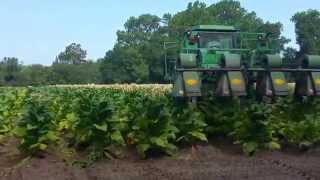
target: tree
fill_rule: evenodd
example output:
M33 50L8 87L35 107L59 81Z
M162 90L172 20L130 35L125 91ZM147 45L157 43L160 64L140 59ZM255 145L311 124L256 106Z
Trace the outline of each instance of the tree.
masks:
M211 24L213 21L214 16L210 16L210 14L207 8L206 4L198 1L196 1L196 2L188 4L187 9L174 15L169 23L169 26L176 29L184 31L187 28L194 25L205 24Z
M19 84L24 85L46 85L49 83L48 81L50 69L50 67L48 67L38 64L32 64L34 65L24 66L22 68L21 73L20 73L24 80L24 82L20 82Z
M115 46L118 50L113 54L119 54L120 51L126 54L130 54L129 52L121 49L122 48L130 48L131 53L137 54L141 57L134 59L139 61L140 65L137 67L148 68L147 72L146 74L145 69L137 70L139 73L143 72L143 76L148 73L148 77L143 77L144 82L159 82L163 79L162 75L163 71L162 64L163 59L162 58L163 51L162 46L163 42L165 39L165 33L162 29L161 23L161 19L157 16L149 14L144 14L138 17L130 17L125 24L125 31L117 31L117 42ZM118 59L121 63L116 63L112 66L121 65L116 69L122 69L126 67L125 62L129 63L129 61L122 60ZM117 55L118 58L124 57L122 58L129 59L125 57ZM123 79L128 79L127 77ZM132 82L136 82L135 80ZM169 16L166 17L169 18Z
M73 43L69 45L65 48L65 51L61 52L56 58L55 62L53 63L62 64L80 64L86 62L86 57L87 53L86 50L84 50L82 49L80 44Z
M141 45L147 41L152 37L153 33L157 31L159 29L160 25L160 20L161 20L158 16L147 14L145 14L138 17L130 17L124 25L125 29L124 31L118 31L117 34L117 44L123 47L129 46L132 47L136 47Z
M197 1L193 3L189 3L187 10L180 12L173 16L169 23L170 29L175 29L179 32L169 33L173 36L179 36L181 41L182 34L184 31L184 29L193 25L206 24L210 24L229 25L234 26L242 31L253 32L261 32L271 34L273 39L274 39L278 42L273 44L274 48L283 49L285 44L289 42L289 40L282 36L281 37L282 25L280 22L273 23L269 22L264 22L262 19L257 17L255 12L249 12L241 6L240 1L228 0L223 0L211 5L207 7L206 4Z
M66 47L64 51L59 54L56 58L55 62L53 64L50 68L50 75L47 81L51 84L81 84L96 83L100 82L99 65L92 61L86 59L87 51L81 48L81 44L72 43Z
M100 77L99 67L98 63L90 61L89 62L82 64L77 65L69 64L53 64L50 68L48 80L49 85L50 84L84 84L99 83L101 78Z
M4 57L2 61L0 63L0 69L2 72L2 77L1 77L3 82L8 85L15 85L17 82L19 77L19 73L21 69L21 64L19 64L19 62L17 58L13 57Z
M102 60L100 60L100 71L102 75L102 81L105 83L129 83L134 82L139 83L146 82L149 74L148 70L148 66L143 59L142 55L134 48L131 47L127 48L116 46L113 51L107 52L105 58Z
M294 15L291 20L295 23L295 29L297 38L296 40L300 47L300 51L299 54L307 54L305 53L314 54L319 54L320 52L320 30L319 32L320 26L320 11L316 10L309 10L307 11L299 12Z

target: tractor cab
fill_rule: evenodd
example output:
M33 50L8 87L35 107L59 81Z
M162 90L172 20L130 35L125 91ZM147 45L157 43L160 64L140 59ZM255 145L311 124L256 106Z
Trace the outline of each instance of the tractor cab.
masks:
M185 41L184 46L186 48L197 48L216 49L228 49L235 48L235 38L237 30L234 27L230 26L205 25L199 25L201 26L196 26L191 29L186 31L184 41Z

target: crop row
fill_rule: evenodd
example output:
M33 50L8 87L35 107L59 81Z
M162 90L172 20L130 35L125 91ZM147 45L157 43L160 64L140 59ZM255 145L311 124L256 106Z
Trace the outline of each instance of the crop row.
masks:
M22 152L32 154L42 151L55 144L64 144L78 151L85 151L94 156L93 160L105 156L120 155L122 150L128 146L133 146L142 157L154 152L174 155L180 145L190 144L200 141L207 141L208 136L218 136L232 139L234 143L242 145L245 154L251 154L260 149L280 149L283 144L287 144L299 147L310 147L320 142L320 108L318 99L303 101L298 101L291 98L281 98L272 104L258 103L248 100L245 105L236 99L223 100L213 99L202 101L196 106L182 100L178 101L172 99L169 94L171 87L160 85L139 86L135 85L113 86L96 88L88 87L69 87L10 88L0 88L0 141L10 137L15 137L20 141L19 148Z

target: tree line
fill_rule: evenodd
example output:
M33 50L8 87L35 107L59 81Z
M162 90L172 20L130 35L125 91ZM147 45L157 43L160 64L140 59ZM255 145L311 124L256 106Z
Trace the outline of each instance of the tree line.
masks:
M94 61L87 59L87 52L82 48L80 44L73 43L67 46L64 51L57 55L51 66L45 66L37 64L31 65L22 65L16 57L4 57L0 62L0 85L22 86L29 85L65 84L112 83L161 83L165 82L163 74L164 64L164 55L163 42L177 42L178 45L181 40L184 30L193 25L208 24L232 25L243 31L268 33L279 42L276 47L282 52L286 61L291 63L298 57L305 53L314 54L320 54L320 11L311 9L306 11L296 13L290 20L295 24L296 39L300 48L296 49L284 46L291 41L281 34L283 26L280 22L274 22L265 21L257 16L255 12L251 12L242 7L240 2L232 0L224 0L210 5L197 1L193 3L189 3L186 9L175 14L165 14L161 17L150 14L144 14L137 17L130 17L124 25L124 29L117 32L117 40L112 50L107 51L104 57Z

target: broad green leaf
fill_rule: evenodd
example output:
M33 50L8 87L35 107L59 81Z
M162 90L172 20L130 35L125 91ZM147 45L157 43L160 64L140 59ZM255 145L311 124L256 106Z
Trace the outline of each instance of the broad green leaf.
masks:
M66 115L66 121L71 122L76 122L78 119L77 115L73 113L70 113Z
M176 155L177 149L177 148L174 144L168 143L166 147L166 150L165 150L167 154L171 155L172 157L175 153Z
M70 123L66 120L62 120L64 121L59 122L58 128L59 130L68 129L70 128Z
M108 128L107 124L100 125L96 124L94 124L94 127L99 130L106 132L107 132L107 128Z
M46 135L49 140L55 142L57 139L58 141L58 138L55 133L56 132L51 131L48 131L47 135Z
M35 149L40 148L40 143L37 143L32 145L28 148L31 149ZM24 143L23 141L22 143Z
M10 129L6 126L5 125L1 128L3 129L0 129L0 133L6 133L10 131Z
M27 130L32 130L37 129L38 126L29 124L27 124Z
M258 144L255 142L251 142L247 143L244 143L243 145L243 149L244 153L248 155L252 155L258 148Z
M143 157L145 157L145 153L151 146L148 144L138 144L137 147L138 153Z
M27 129L23 127L17 127L13 130L13 134L14 134L19 137L22 137L26 135L27 133Z
M281 145L279 143L275 142L270 142L268 146L269 148L269 149L273 150L277 150L281 149Z
M116 142L119 143L124 144L124 140L120 132L121 131L116 131L111 134L111 139Z
M159 138L153 137L155 138L151 138L151 142L152 142L159 146L165 148L163 147L167 147L165 146L169 143L168 142L165 138L161 137L157 137Z
M48 146L45 144L41 144L43 143L39 144L39 148L40 150L44 150L47 149Z
M202 141L208 141L206 135L204 133L193 131L194 132L189 132L189 134L198 139Z

